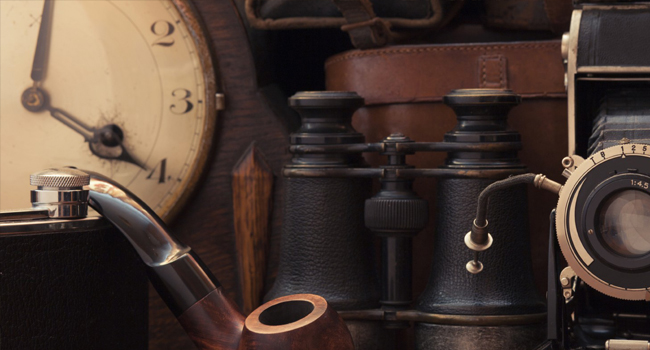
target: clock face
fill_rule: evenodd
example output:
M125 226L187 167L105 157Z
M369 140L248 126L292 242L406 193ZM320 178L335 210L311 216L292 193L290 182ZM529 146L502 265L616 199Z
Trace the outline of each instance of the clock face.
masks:
M73 166L98 172L111 177L128 188L164 217L177 210L196 181L206 159L215 123L215 88L214 75L206 43L186 1L82 1L71 0L23 1L1 0L0 9L0 210L29 208L29 174L50 167Z

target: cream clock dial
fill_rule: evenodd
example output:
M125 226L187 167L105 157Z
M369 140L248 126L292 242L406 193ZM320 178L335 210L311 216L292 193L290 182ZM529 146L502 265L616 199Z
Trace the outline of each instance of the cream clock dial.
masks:
M196 182L207 158L215 123L215 78L207 45L197 21L185 0L100 1L66 0L25 1L1 0L0 9L0 210L29 207L29 174L45 168L72 165L104 174L123 184L148 204L160 215L168 218L178 210Z

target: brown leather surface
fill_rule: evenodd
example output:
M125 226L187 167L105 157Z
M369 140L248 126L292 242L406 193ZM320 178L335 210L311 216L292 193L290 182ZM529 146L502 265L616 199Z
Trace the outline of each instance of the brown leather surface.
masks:
M564 69L562 63L559 40L538 42L503 43L456 45L395 46L379 49L359 51L349 51L332 57L325 62L327 90L346 90L355 91L365 98L367 105L441 101L442 97L453 89L486 87L511 89L525 98L564 97L565 93L563 82Z
M299 0L244 0L246 17L250 26L256 29L267 30L301 29L312 28L337 28L349 23L341 14L330 0L309 1ZM380 18L395 28L412 29L427 29L439 25L443 19L444 10L449 10L449 17L456 14L456 4L463 3L459 0L450 0L443 4L438 0L421 1L417 0L401 1L387 1L369 1L373 4L372 8Z
M355 48L364 49L383 47L388 43L390 35L389 23L377 17L369 0L333 0L339 10L348 22L340 28L349 34L351 40Z
M456 118L452 110L440 102L443 96L451 90L458 88L500 87L509 88L524 96L523 103L513 109L509 116L509 125L522 134L523 150L518 154L531 172L543 173L556 181L563 182L561 160L567 154L567 109L563 83L563 72L558 41L482 45L451 45L396 47L361 52L353 51L329 58L326 67L328 90L356 90L370 105L357 111L353 118L353 127L366 135L367 142L377 142L392 133L401 132L417 141L441 141L445 132L450 131L456 124ZM556 206L557 196L539 190L529 189L529 214L533 267L538 292L546 292L546 266L549 222L548 217L551 209ZM418 296L426 285L431 264L436 258L432 256L435 221L431 219L426 228L414 238L413 287L414 297ZM417 179L414 184L415 191L429 202L430 218L436 217L436 179ZM433 168L443 164L446 153L430 152L407 156L407 162L419 168ZM368 153L365 159L374 167L385 164L385 157L375 153ZM458 228L463 233L467 228Z
M571 0L544 0L544 7L551 26L551 30L557 33L561 33L569 30L572 13L574 8Z
M484 0L485 14L483 20L486 26L497 28L515 30L551 30L550 20L545 10L545 0Z

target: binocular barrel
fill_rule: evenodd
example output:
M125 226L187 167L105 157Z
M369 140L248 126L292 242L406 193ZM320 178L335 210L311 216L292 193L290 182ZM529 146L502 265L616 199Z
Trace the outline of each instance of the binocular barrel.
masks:
M437 192L436 234L434 244L433 263L427 286L417 302L416 308L421 312L448 315L455 319L464 320L463 325L419 323L416 327L416 349L442 348L449 349L468 349L480 344L483 349L532 349L546 338L542 315L546 306L534 288L528 233L527 197L525 184L494 193L489 210L490 228L499 232L499 242L481 256L486 265L476 266L478 274L469 273L464 264L473 257L462 240L466 228L471 226L476 213L476 200L483 189L498 179L458 178L450 177L438 179ZM478 90L456 90L446 96L444 102L457 113L458 123L454 130L445 134L444 142L517 142L521 136L507 127L507 112L521 101L519 96L509 91ZM516 151L502 152L449 152L443 168L480 172L489 169L505 169L511 174L521 174L526 168L517 158ZM502 320L516 314L529 324L507 325Z
M310 293L322 296L338 311L371 309L379 307L380 292L375 263L373 236L364 225L364 201L371 196L372 179L366 178L334 177L293 177L285 175L285 190L280 258L277 277L273 287L264 299L268 300L291 294ZM363 105L364 100L354 92L300 92L289 99L290 106L298 111L302 120L301 128L291 135L291 145L322 145L357 144L365 142L365 137L351 127L352 112ZM332 169L359 168L365 166L360 153L328 153L324 154L297 154L285 169ZM380 323L369 321L347 321L357 348L380 349L387 347Z

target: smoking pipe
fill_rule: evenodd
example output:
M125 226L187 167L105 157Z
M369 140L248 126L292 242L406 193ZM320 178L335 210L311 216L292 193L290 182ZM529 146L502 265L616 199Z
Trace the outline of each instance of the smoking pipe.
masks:
M197 347L202 350L261 349L354 349L350 333L336 311L329 307L325 299L317 295L301 294L286 296L268 302L254 311L245 319L231 300L225 296L219 282L191 249L173 237L161 219L142 201L126 189L110 179L94 172L83 171L90 175L89 192L89 204L119 229L127 238L148 268L151 282Z

